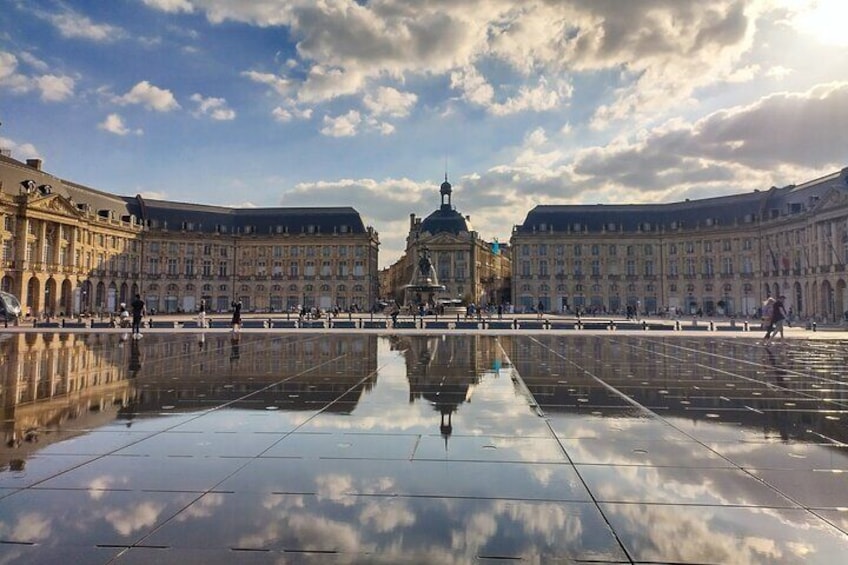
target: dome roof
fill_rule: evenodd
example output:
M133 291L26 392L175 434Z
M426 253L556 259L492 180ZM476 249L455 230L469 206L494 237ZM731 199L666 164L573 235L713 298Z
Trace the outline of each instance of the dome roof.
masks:
M432 213L423 220L421 226L421 231L433 234L444 232L456 234L471 231L471 227L465 217L457 211L447 207L442 207Z

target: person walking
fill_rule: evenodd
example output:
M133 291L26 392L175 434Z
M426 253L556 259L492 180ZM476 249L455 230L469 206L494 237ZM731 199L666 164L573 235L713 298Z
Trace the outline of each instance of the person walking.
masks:
M198 312L198 328L206 328L206 306L205 299L201 299Z
M141 337L140 329L143 316L145 315L145 303L141 298L140 294L136 294L134 299L131 304L132 314L132 331L133 339L137 339Z
M775 335L780 334L781 343L783 342L784 336L784 323L786 319L786 312L784 303L785 297L781 295L771 304L771 319L766 331L764 343L769 346Z
M240 331L241 319L242 302L240 300L232 302L233 312L231 323L232 325L232 331L237 334Z

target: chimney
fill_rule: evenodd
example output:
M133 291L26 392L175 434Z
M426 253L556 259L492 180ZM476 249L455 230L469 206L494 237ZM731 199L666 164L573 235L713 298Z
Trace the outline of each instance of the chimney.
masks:
M42 169L42 160L40 159L27 159L26 162L27 166L28 166L35 169L36 170L41 171Z

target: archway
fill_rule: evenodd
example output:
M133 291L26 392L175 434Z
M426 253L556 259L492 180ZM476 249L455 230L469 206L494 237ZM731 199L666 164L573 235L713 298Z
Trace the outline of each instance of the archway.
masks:
M105 285L102 281L97 284L96 289L96 293L94 301L94 306L96 310L101 311L106 305L105 301L106 297L106 289Z
M820 306L822 315L824 319L834 320L834 291L829 281L826 280L821 283L821 290L820 297L821 301Z
M794 314L800 317L803 313L803 297L801 284L797 281L794 285Z
M73 287L71 282L69 279L65 279L62 284L60 306L60 315L70 315L72 311L72 291Z
M111 282L108 288L106 306L108 311L113 312L117 310L117 286L115 282Z
M39 280L35 277L31 277L28 283L25 304L28 312L33 315L37 314L41 307L41 303L40 299L41 295L41 285Z
M57 285L55 280L51 277L47 281L45 285L44 296L44 312L49 315L55 315L56 309L56 304L59 299L57 292Z
M128 294L129 292L128 286L126 282L123 282L120 288L119 299L121 303L127 304L130 302Z
M86 280L81 283L80 288L80 304L79 311L85 313L90 313L91 309L92 289L92 285L90 281Z
M845 299L846 283L844 279L839 279L836 283L836 288L834 296L835 301L834 306L834 313L837 319L848 320L848 315L846 315L846 301Z
M2 276L2 280L0 280L0 290L11 293L13 288L14 283L14 279L10 276Z

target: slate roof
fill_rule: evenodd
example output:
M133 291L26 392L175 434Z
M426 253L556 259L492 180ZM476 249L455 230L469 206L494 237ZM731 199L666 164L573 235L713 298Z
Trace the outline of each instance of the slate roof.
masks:
M151 225L153 229L166 227L171 230L181 230L184 222L192 224L192 230L208 233L224 232L229 233L254 233L258 234L281 233L295 234L306 233L311 229L316 233L323 234L341 233L343 225L346 229L344 233L365 233L367 230L358 212L352 207L233 208L150 199L138 196L124 198L132 214L145 220L156 222Z

